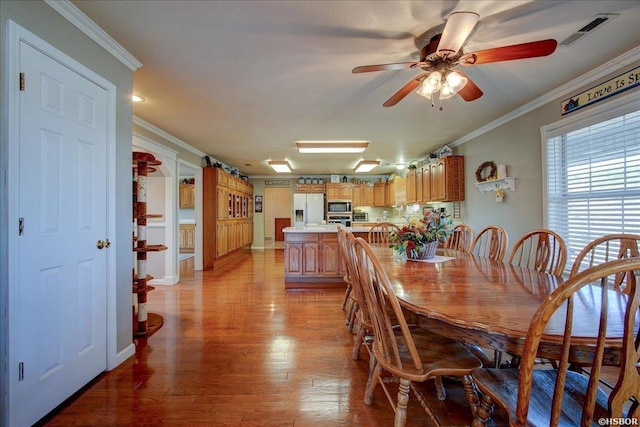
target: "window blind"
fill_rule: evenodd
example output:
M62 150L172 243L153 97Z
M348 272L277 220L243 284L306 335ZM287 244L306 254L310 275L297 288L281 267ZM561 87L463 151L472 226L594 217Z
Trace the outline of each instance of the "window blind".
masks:
M619 233L640 233L640 109L607 120L551 137L546 142L547 178L547 226L562 235L566 242L568 252L567 273L577 254L587 243L606 234Z

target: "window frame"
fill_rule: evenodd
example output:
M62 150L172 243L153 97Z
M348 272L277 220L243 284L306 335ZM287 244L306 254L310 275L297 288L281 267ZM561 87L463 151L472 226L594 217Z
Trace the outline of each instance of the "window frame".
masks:
M553 138L565 134L603 122L629 113L640 110L640 89L633 92L619 97L607 102L600 103L583 111L576 112L575 115L570 116L548 125L541 126L540 130L541 134L542 184L543 220L543 226L549 229L549 202L548 198L549 182L549 172L547 151L548 149L548 141ZM573 262L568 258L568 264Z

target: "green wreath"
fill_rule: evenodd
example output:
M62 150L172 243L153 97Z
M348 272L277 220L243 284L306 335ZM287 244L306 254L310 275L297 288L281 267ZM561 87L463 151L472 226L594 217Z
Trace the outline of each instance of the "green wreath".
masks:
M481 164L477 169L475 173L476 178L477 182L484 182L488 180L492 180L497 178L497 168L494 162L488 161ZM490 168L489 176L483 177L483 173L486 168Z

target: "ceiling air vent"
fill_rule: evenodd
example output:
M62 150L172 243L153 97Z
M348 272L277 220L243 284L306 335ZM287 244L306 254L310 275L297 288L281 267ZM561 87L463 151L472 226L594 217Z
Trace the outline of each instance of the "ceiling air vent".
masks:
M599 14L591 21L561 42L558 44L561 46L567 46L571 45L594 30L598 27L618 16L618 14L606 13Z

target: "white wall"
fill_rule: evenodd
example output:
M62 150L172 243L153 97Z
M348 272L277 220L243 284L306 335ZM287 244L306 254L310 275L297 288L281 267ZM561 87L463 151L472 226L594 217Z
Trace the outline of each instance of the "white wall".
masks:
M561 110L561 101L579 92L616 75L640 65L640 60L636 62L612 71L608 76L602 77L595 82L586 82L582 87L561 95L542 106L473 139L455 148L455 153L465 156L465 187L466 199L463 205L463 216L476 234L487 225L496 224L504 227L509 236L509 254L513 244L524 234L531 230L543 227L543 193L541 126L556 122L562 119ZM493 192L481 195L474 184L476 182L475 171L484 161L492 161L496 164L504 164L508 166L508 174L516 177L516 191L505 190L505 198L503 203L495 203ZM605 100L595 105L601 105L609 101ZM630 91L640 90L635 88Z

